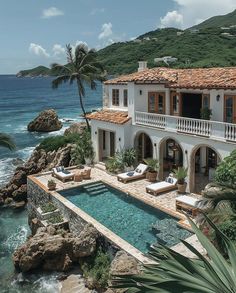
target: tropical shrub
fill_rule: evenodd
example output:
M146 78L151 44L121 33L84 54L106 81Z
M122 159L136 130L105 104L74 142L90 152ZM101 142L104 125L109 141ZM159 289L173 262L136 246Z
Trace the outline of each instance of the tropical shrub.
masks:
M178 180L178 184L183 184L185 183L185 179L187 176L188 169L183 167L178 167L178 169L173 170L173 174L176 179Z
M201 109L200 113L201 119L206 120L210 120L210 119L212 115L212 110L206 107L205 107Z
M201 244L206 249L207 257L202 255L190 244L183 240L182 243L194 254L196 258L188 258L171 249L164 245L154 245L149 254L154 262L154 264L144 265L143 273L140 275L113 276L113 287L118 288L128 288L127 292L160 293L209 293L236 293L236 252L234 243L224 234L218 229L210 219L206 217L208 223L225 244L228 257L227 261L211 242L200 230L193 221L189 220L191 224L192 228Z
M117 173L115 172L123 171L125 167L130 167L134 165L136 161L137 155L136 150L132 148L130 149L125 149L115 153L116 154L112 157L109 157L106 161L105 166L106 164L106 169L110 172Z
M144 162L147 164L149 172L158 172L159 168L159 163L157 159L149 158L145 159L144 158Z
M81 267L84 277L92 279L93 285L95 289L103 288L103 289L107 287L108 286L109 272L111 260L108 254L103 252L101 249L98 249L95 254L89 257L83 259L82 262Z
M236 150L234 150L230 155L225 158L224 159L219 165L216 170L214 178L214 181L222 186L224 186L232 188L236 188Z
M130 167L132 167L133 166L135 162L137 157L137 153L135 149L133 148L129 148L131 149L127 149L123 151L123 159L122 159L125 166Z
M76 164L83 164L85 163L85 159L89 159L93 161L94 157L94 151L91 138L91 133L87 128L80 136L79 141L78 139L76 143L76 147L74 150L72 154L72 158L73 158Z
M43 149L47 152L52 151L56 151L60 148L65 146L70 143L76 143L80 138L80 134L70 134L65 136L63 135L57 136L45 138L37 147L38 151L39 149Z

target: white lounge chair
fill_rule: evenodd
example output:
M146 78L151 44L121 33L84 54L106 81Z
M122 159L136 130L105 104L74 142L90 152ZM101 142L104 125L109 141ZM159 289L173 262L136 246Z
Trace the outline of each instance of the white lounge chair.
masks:
M177 188L176 183L177 185L177 179L171 176L168 177L164 180L166 181L163 181L148 185L146 188L146 192L155 195L157 195L161 193L171 191L176 189Z
M64 169L64 167L60 166L58 167L56 167L52 169L52 175L53 177L57 177L59 179L63 182L66 182L64 181L71 179L69 180L73 180L74 178L74 174L69 171Z
M186 212L192 216L196 216L200 209L199 208L199 202L200 200L196 198L189 196L184 195L176 198L176 210L182 212L180 211L184 211Z
M139 164L135 170L133 171L128 172L119 174L117 176L118 181L120 181L124 183L127 183L129 181L135 180L143 178L147 177L146 176L146 172L148 168L148 166L144 164Z

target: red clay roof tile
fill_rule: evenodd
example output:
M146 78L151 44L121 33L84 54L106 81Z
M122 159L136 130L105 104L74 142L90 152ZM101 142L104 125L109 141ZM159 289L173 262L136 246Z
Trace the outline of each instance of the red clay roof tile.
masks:
M158 68L153 68L123 76L107 81L103 84L126 84L127 82L142 83L164 83L168 87L176 88L180 88L221 89L236 89L236 67L227 67L223 68L207 68L185 69Z
M118 111L105 109L97 112L93 112L85 116L89 119L103 121L118 124L124 124L130 120L132 118L128 117L128 112L126 111Z

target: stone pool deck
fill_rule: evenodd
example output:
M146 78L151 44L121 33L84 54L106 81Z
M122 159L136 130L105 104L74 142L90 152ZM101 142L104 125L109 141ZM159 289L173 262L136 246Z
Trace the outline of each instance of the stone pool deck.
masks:
M48 172L28 177L47 191L47 184L48 180L53 179L57 183L57 187L56 192L51 192L52 195L57 197L61 201L65 204L65 199L57 193L61 190L72 188L81 185L98 181L102 181L124 192L137 199L142 201L151 206L179 219L178 224L183 228L191 230L191 228L184 214L177 212L175 208L175 198L180 195L175 191L173 191L155 196L146 193L146 186L150 184L146 179L139 180L130 182L125 184L117 180L116 176L111 175L104 171L97 168L92 168L91 173L91 179L80 182L69 181L65 183L55 178L52 178L51 172ZM176 251L188 257L193 257L192 253L181 243L171 247ZM200 253L205 254L205 251L198 241L195 234L187 239L187 242L191 243ZM68 208L72 209L81 214L90 222L94 225L94 224L98 224L93 219L81 210L72 204L67 202ZM136 254L140 251L136 250L132 250L133 246L128 245L127 249L130 250L131 248L131 255ZM128 243L119 237L116 240L120 243L122 247ZM113 238L114 235L109 235L111 234L109 229L105 229L106 235L109 238ZM68 168L71 172L75 173L79 170L74 167ZM146 258L143 259L139 253L138 259L146 263ZM199 195L195 195L193 196L199 197Z

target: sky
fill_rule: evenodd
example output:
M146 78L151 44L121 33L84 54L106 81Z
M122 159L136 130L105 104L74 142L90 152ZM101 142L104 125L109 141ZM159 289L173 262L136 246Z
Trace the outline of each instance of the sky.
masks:
M95 48L98 50L114 42L130 40L146 32L162 27L175 27L183 29L194 25L212 16L226 14L236 9L236 0L148 0L144 1L138 0L47 0L0 0L0 74L13 74L23 69L28 69L40 65L48 66L54 62L66 63L65 50L65 45L69 43L74 46L82 42L87 44L91 48Z

